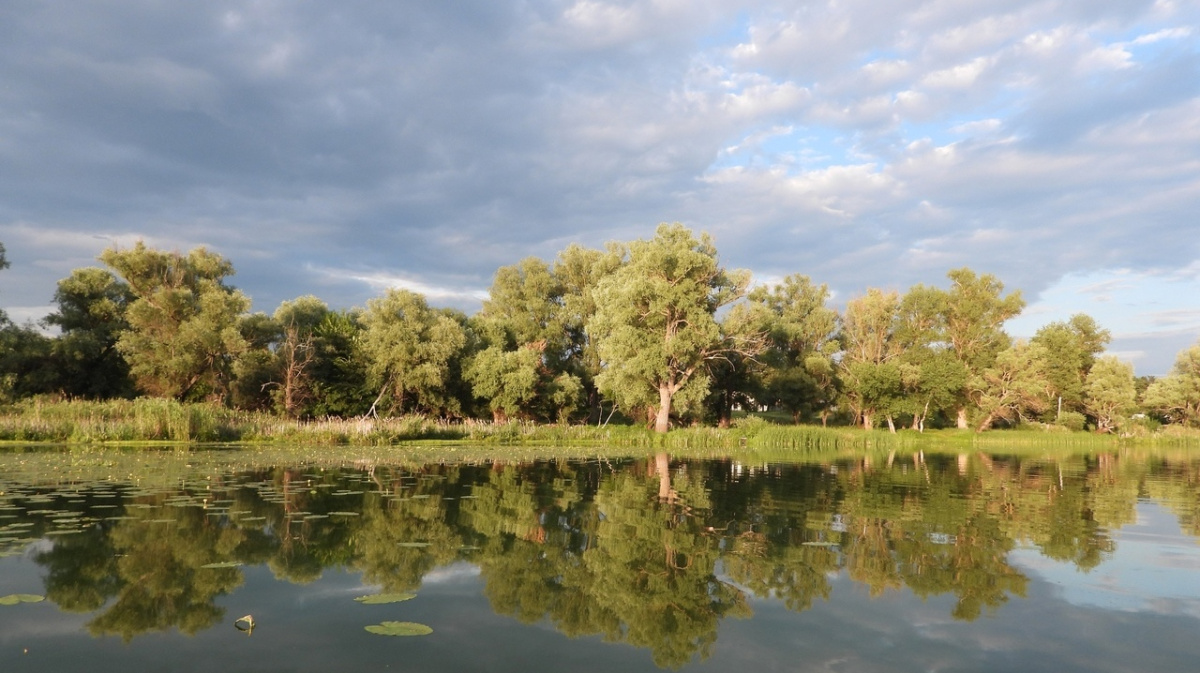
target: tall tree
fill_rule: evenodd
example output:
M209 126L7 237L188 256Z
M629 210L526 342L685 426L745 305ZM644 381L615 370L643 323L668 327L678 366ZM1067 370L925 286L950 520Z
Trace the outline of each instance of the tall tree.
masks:
M1113 432L1119 425L1124 417L1135 409L1137 404L1133 365L1122 362L1113 355L1098 359L1090 369L1084 387L1084 404L1086 409L1096 420L1096 430L1103 433Z
M778 286L757 288L748 295L749 302L760 304L771 316L769 347L762 358L769 368L765 376L764 391L767 401L781 406L791 412L796 423L803 412L817 412L824 422L830 405L836 394L831 357L837 350L836 335L838 315L836 311L826 306L830 294L826 285L814 285L808 276L795 274L786 277Z
M134 391L128 364L116 348L121 333L129 328L125 313L133 298L130 287L105 269L90 267L75 270L66 278L59 280L54 298L58 308L46 317L46 323L58 327L62 333L54 345L56 371L60 390L68 395L96 399L130 395Z
M1143 403L1146 407L1160 412L1166 415L1169 421L1193 425L1200 425L1200 342L1178 354L1172 370L1170 374L1151 383L1144 393Z
M568 349L565 371L577 378L589 412L589 420L599 421L602 414L601 397L594 381L601 371L601 361L594 343L587 333L586 327L597 311L593 291L600 280L621 266L625 253L624 247L617 243L609 243L603 250L586 248L573 243L560 252L554 263L553 273L561 288L562 324L567 336Z
M728 272L718 264L716 248L706 233L698 239L682 224L660 224L653 239L630 242L627 263L600 281L593 293L598 309L587 329L606 368L597 378L597 385L618 401L624 409L653 408L655 430L667 432L673 407L681 403L697 403L708 392L705 363L728 352L715 317L717 310L744 296L750 278L747 271Z
M1049 407L1049 394L1051 386L1045 372L1045 349L1041 345L1030 342L1018 342L998 354L993 365L973 376L970 382L973 398L979 407L983 417L975 431L981 432L989 428L997 420L1012 420L1025 417L1029 413L1040 413Z
M458 414L458 401L449 393L448 380L452 360L458 357L467 340L460 323L441 311L429 308L423 296L410 291L391 289L382 297L370 300L363 318L362 352L367 359L370 379L380 392L368 413L375 413L380 402L386 402L391 409L402 412L415 411L449 414Z
M275 349L277 361L276 378L270 384L274 389L277 408L290 417L300 416L308 402L312 399L313 368L319 354L317 330L330 312L328 306L316 297L309 295L290 301L283 301L272 316L281 329L281 338Z
M238 317L249 308L249 299L239 291L225 284L225 279L234 273L232 264L219 255L200 247L187 253L154 251L139 241L132 249L108 248L99 259L109 266L128 284L135 298L125 313L129 326L118 339L118 348L128 363L139 388L152 395L185 399L203 397L228 398L233 363L246 349L247 345L238 328Z
M992 366L998 354L1010 345L1011 340L1003 330L1003 323L1019 314L1025 305L1019 290L1002 297L1005 285L990 274L977 275L966 267L952 270L947 274L952 284L946 294L943 318L943 338L970 376L980 376L985 369ZM965 389L961 395L957 410L957 425L964 430L967 426L967 397Z
M580 385L568 368L574 349L563 308L564 290L549 265L539 259L530 257L516 265L503 267L497 271L488 298L472 323L482 340L484 347L472 360L464 373L477 396L486 399L497 422L516 413L539 420L548 420L559 415L562 390L579 390ZM558 391L560 400L551 399ZM557 386L556 382L564 383L566 387Z
M1052 396L1061 401L1061 408L1066 411L1085 412L1084 385L1095 360L1111 339L1110 332L1099 327L1091 317L1085 314L1076 314L1067 321L1053 322L1039 329L1031 341L1042 345L1046 350L1046 374L1052 386ZM1053 411L1057 414L1058 405Z
M845 394L856 416L867 430L874 426L875 413L882 411L887 414L889 425L893 425L892 410L900 395L901 373L897 362L902 351L896 339L898 320L899 296L897 292L870 288L866 294L849 301L844 312L839 340L843 349L839 364Z

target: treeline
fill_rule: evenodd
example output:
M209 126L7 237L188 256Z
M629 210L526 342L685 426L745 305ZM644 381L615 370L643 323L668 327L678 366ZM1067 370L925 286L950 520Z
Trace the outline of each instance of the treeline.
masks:
M98 258L106 266L78 269L58 283L54 311L43 322L60 333L52 338L0 315L0 402L42 395L96 400L148 396L186 401L217 401L231 407L301 419L416 414L448 419L481 418L558 423L645 422L662 432L672 425L729 424L734 408L781 411L794 421L896 427L969 427L980 431L1003 424L1034 422L1114 432L1136 422L1200 424L1200 344L1181 353L1172 374L1157 381L1136 378L1131 366L1103 353L1111 335L1085 314L1044 326L1030 341L1013 340L1002 327L1025 307L1019 291L1007 293L999 279L964 268L948 272L949 289L916 285L904 293L873 288L848 302L842 315L829 306L829 289L798 273L775 285L751 288L749 272L723 269L711 239L676 224L663 224L652 238L591 249L572 244L550 262L531 257L497 271L487 300L476 315L430 306L420 293L391 289L362 308L335 310L311 295L284 302L271 314L249 313L250 299L227 282L234 272L231 262L201 247L185 254L146 247L108 248Z

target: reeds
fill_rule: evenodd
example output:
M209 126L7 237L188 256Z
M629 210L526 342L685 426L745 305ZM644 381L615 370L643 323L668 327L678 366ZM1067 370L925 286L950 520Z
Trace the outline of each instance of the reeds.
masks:
M926 450L987 449L991 450L1040 449L1097 450L1128 444L1200 445L1200 431L1168 428L1153 434L1130 438L1079 432L1048 432L1037 429L994 431L981 434L952 430L890 433L882 430L866 431L857 428L778 425L754 416L736 420L733 428L687 427L660 434L640 426L541 425L518 421L495 423L473 420L451 421L418 415L388 418L292 420L265 413L233 410L214 404L182 403L172 400L149 398L101 401L58 401L36 398L0 408L0 440L70 444L153 442L192 443L280 443L305 446L389 446L426 440L459 442L485 447L489 445L567 447L604 447L679 451L732 450L744 449L785 453L796 456Z

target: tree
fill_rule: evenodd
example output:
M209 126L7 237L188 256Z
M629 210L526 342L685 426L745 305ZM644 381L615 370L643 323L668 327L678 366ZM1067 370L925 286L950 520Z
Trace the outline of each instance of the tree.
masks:
M1025 304L1019 290L1002 297L1004 284L990 274L977 275L966 267L949 271L947 275L952 281L951 287L946 294L942 322L942 338L971 377L979 377L986 368L991 367L999 353L1009 346L1011 340L1002 328L1004 322L1020 313ZM959 428L967 428L966 397L964 390L957 408L957 424Z
M836 311L825 306L830 294L826 285L817 286L806 276L795 274L786 277L780 285L757 288L748 295L749 302L760 304L771 314L770 342L762 360L769 365L764 384L764 393L770 402L780 405L792 413L794 422L798 422L801 412L817 411L824 422L836 393L832 365L832 355L837 351L836 334L838 317Z
M590 419L599 421L602 414L601 397L594 381L601 371L601 361L594 342L587 333L587 326L597 311L593 291L600 280L619 268L625 255L625 247L617 243L609 243L604 250L586 248L573 243L560 252L554 263L553 273L562 290L561 303L561 321L567 336L568 348L564 370L577 378L581 397L585 397Z
M578 401L564 398L561 391L580 389L580 384L569 370L569 364L576 349L566 324L563 303L564 290L549 266L542 260L530 257L513 266L502 267L497 271L487 299L472 324L487 346L473 358L464 373L476 396L488 400L494 419L500 421L517 414L541 420L549 420L569 411L562 403L572 406ZM552 399L554 391L560 393L557 400ZM557 380L566 387L556 386Z
M1151 383L1144 394L1143 403L1147 408L1159 411L1166 415L1170 421L1176 421L1191 425L1200 425L1200 342L1179 353L1173 368L1170 374Z
M1084 406L1097 421L1097 431L1104 433L1111 432L1117 428L1122 418L1135 409L1137 404L1133 365L1122 362L1114 356L1101 357L1090 369L1084 388Z
M379 392L368 413L376 413L377 405L386 399L391 409L401 411L426 411L438 413L458 413L458 401L447 393L451 361L459 355L467 340L460 324L450 316L429 307L422 296L411 291L391 289L382 297L370 300L363 318L362 351L367 360L370 380Z
M99 259L113 269L128 285L135 299L125 312L129 327L121 332L117 347L129 364L131 373L140 389L152 395L184 399L205 397L226 398L229 392L233 363L248 347L238 328L238 317L249 308L249 299L223 281L235 272L230 262L202 247L184 254L152 250L140 241L131 249L108 248Z
M893 406L900 394L900 371L896 361L902 352L895 338L898 321L899 296L897 292L870 288L866 295L850 300L847 304L839 337L842 349L839 365L847 399L866 430L873 427L875 413L882 411L887 414L891 426Z
M1041 344L1046 350L1047 377L1052 385L1052 396L1060 398L1062 409L1077 412L1085 411L1084 384L1096 359L1111 339L1110 332L1099 327L1091 317L1084 314L1076 314L1065 322L1060 321L1051 323L1040 329L1031 341Z
M306 295L291 301L283 301L272 316L282 332L281 339L274 350L277 360L277 378L268 384L275 388L277 406L286 415L293 418L301 415L305 406L313 397L312 382L312 370L319 354L317 330L330 312L326 304L314 296Z
M757 402L756 396L761 388L760 379L765 365L757 357L767 346L771 329L771 315L762 305L753 303L739 303L731 308L720 323L721 338L726 345L724 356L709 361L710 393L705 403L709 411L716 415L718 427L726 428L730 426L734 405L748 406Z
M46 316L45 323L60 328L61 334L54 344L54 357L60 390L68 395L96 399L128 396L134 391L128 365L116 347L121 333L129 328L125 313L133 298L130 287L105 269L90 267L75 270L66 278L59 280L54 298L59 310Z
M902 393L896 404L897 410L912 415L912 429L923 431L926 420L930 415L948 411L957 404L967 382L967 371L943 339L943 324L948 294L940 289L919 284L911 288L900 301L895 339L901 351L899 358Z
M994 364L971 378L970 384L973 396L983 415L976 431L981 432L990 427L994 421L1004 419L1024 418L1027 412L1039 413L1049 407L1050 384L1046 376L1045 348L1035 343L1019 342L997 354Z
M750 278L747 271L726 272L718 263L716 249L707 233L697 239L682 224L660 224L653 239L631 242L627 262L598 283L593 295L598 309L587 329L605 366L596 383L626 409L653 408L655 431L667 432L672 409L679 405L699 402L708 390L705 363L729 352L729 345L723 342L715 316L717 310L744 296Z
M360 309L329 311L314 329L315 344L317 355L311 369L312 375L311 384L312 400L308 408L308 414L318 417L326 416L347 417L361 415L371 404L378 392L368 382L368 358L362 353L362 314Z

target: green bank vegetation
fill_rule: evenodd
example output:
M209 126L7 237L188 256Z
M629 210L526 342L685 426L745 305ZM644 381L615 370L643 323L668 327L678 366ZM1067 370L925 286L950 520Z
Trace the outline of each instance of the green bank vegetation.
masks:
M44 326L59 330L56 336L0 318L0 437L18 440L71 441L253 441L269 438L306 442L379 444L417 439L467 439L475 441L648 441L642 427L724 445L766 437L840 436L849 425L872 431L1014 428L1080 430L1130 437L1200 427L1200 344L1182 352L1172 373L1159 380L1135 377L1131 366L1103 353L1111 335L1086 314L1046 325L1029 341L1013 340L1002 327L1025 307L1019 291L1007 292L999 279L964 268L949 271L947 288L916 285L904 293L870 287L839 312L828 305L829 289L798 273L774 285L753 287L749 273L722 267L713 241L678 224L662 224L653 238L589 249L572 244L550 262L531 257L497 271L487 300L476 315L430 306L422 294L392 289L361 307L337 311L311 295L284 302L271 314L248 312L251 300L230 284L233 263L203 248L184 253L155 250L140 242L130 249L108 248L98 257L105 267L82 268L60 281ZM808 428L802 432L751 419L729 433L717 433L745 413Z

